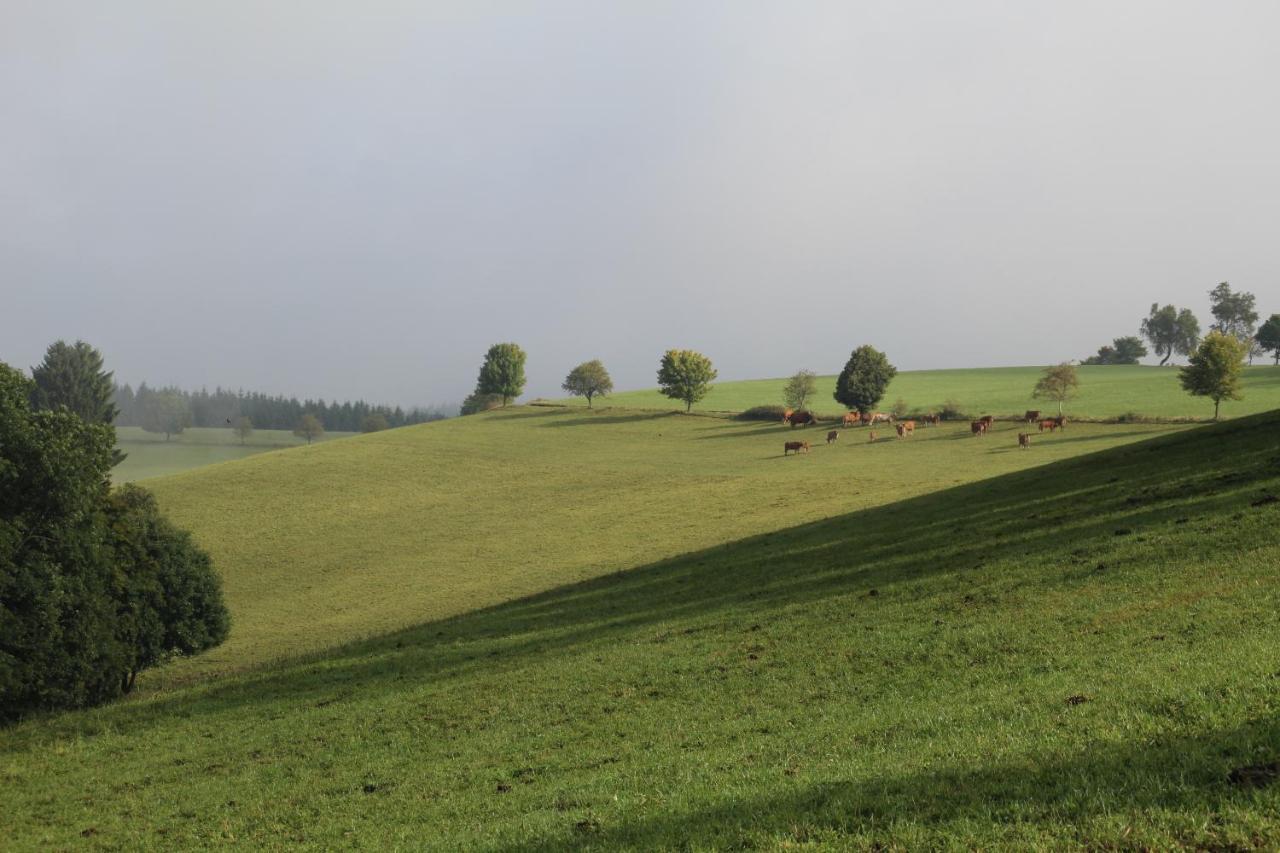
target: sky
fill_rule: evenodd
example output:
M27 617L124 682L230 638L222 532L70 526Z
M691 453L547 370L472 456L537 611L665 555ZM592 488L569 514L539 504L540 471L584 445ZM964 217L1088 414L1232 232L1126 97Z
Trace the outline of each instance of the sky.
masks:
M485 349L512 340L528 351L528 395L552 396L575 363L600 357L620 389L652 386L662 351L690 347L711 356L723 380L787 375L800 368L835 374L858 344L878 346L900 370L1047 363L1086 356L1114 337L1134 333L1153 301L1191 307L1208 326L1207 291L1222 279L1256 294L1263 317L1280 310L1280 50L1280 4L1187 2L673 2L220 0L216 3L0 1L0 361L30 368L56 338L94 343L122 382L235 388L406 405L458 401L472 389Z

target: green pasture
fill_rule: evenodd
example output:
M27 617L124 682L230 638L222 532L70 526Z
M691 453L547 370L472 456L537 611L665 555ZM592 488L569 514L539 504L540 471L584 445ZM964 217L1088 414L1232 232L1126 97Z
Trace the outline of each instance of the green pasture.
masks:
M845 430L835 445L783 459L781 441L804 434L775 425L639 412L519 408L245 459L149 482L171 514L215 554L235 622L226 647L147 676L140 696L110 707L37 719L0 731L0 802L7 848L167 849L217 846L527 850L602 849L1273 848L1280 844L1280 597L1275 568L1280 562L1280 417L1270 414L1208 427L1082 424L1018 450L1012 423L981 439L950 425L870 445L864 429Z
M1029 408L1056 412L1056 403L1032 399L1031 393L1041 373L1041 367L1013 367L900 372L891 384L881 405L888 410L900 397L916 412L939 411L946 400L955 400L966 414L1020 415ZM1146 366L1082 366L1077 369L1081 382L1077 398L1066 404L1067 414L1089 418L1115 418L1128 414L1167 419L1211 419L1213 402L1187 395L1178 383L1177 368ZM717 383L695 410L739 412L758 405L781 405L785 378ZM1252 366L1245 369L1244 400L1223 404L1223 417L1235 417L1280 408L1280 366ZM604 400L607 405L667 410L684 407L653 389L620 392ZM836 375L818 377L818 391L813 406L819 413L840 413L844 409L832 399ZM581 397L559 402L586 406Z
M290 430L256 430L242 444L230 428L190 428L166 441L165 435L146 432L139 427L117 427L117 446L129 456L112 473L114 482L122 483L172 474L189 469L242 458L266 451L307 444L305 439L296 437ZM319 441L348 436L354 433L326 433Z

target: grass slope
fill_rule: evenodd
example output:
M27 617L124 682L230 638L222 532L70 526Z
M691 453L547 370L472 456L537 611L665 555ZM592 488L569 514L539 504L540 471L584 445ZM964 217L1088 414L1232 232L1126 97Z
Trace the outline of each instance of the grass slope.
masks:
M579 552L590 574L627 561L611 554L633 538L659 552L699 539L732 536L728 509L793 526L708 547L287 663L159 692L114 707L38 720L0 732L0 770L9 846L174 847L226 844L492 849L778 847L1274 847L1280 843L1280 699L1277 694L1280 419L1271 414L1064 458L1138 436L1075 431L1020 454L1006 443L936 433L920 441L833 448L785 461L758 455L777 439L691 418L599 419L522 411L417 428L420 456L396 449L404 473L448 478L445 448L470 461L489 498L511 476L506 537L486 537L496 520L444 530L490 557L490 580L511 587L501 556L520 546L532 572ZM384 435L256 459L165 481L166 503L179 506L184 488L217 492L216 480L242 470L270 479L352 452L365 467L392 453ZM524 476L509 460L520 452L542 461ZM317 583L343 566L338 558L311 567ZM573 531L563 552L540 527ZM232 582L232 604L241 615L247 589ZM332 504L360 506L360 495L328 495ZM277 614L305 632L311 615ZM560 441L577 448L571 459L548 453ZM632 509L591 516L593 502ZM335 548L357 527L326 532ZM409 516L440 524L416 502ZM965 471L1000 475L964 483ZM478 510L473 492L452 499ZM369 582L387 566L362 567ZM433 602L402 582L400 593Z
M892 382L882 404L886 409L901 397L916 411L939 410L946 400L955 400L970 414L1020 415L1028 408L1057 411L1054 403L1033 400L1030 394L1043 368L1035 367L960 369L901 372ZM1113 418L1132 412L1150 417L1211 419L1213 403L1187 395L1178 384L1176 369L1147 366L1079 366L1081 385L1078 398L1068 403L1067 412L1080 417ZM739 412L754 406L781 404L785 378L717 383L707 397L694 408L701 410ZM1280 368L1271 365L1246 368L1244 400L1223 404L1224 418L1257 413L1280 407ZM655 389L619 392L606 400L609 405L667 410L678 406ZM836 376L819 377L814 407L820 412L844 411L832 398ZM580 398L560 402L585 405Z
M112 473L114 482L121 483L168 475L198 467L242 458L267 451L307 444L305 440L296 436L290 430L255 430L243 445L229 428L190 428L166 441L162 434L149 433L138 427L117 427L117 446L129 455ZM354 434L338 432L325 434L320 440L325 441Z

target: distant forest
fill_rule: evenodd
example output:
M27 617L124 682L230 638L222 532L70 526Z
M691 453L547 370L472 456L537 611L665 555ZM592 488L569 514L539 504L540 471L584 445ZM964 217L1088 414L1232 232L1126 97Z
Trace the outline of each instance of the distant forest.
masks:
M240 416L248 417L255 429L295 429L304 413L319 417L325 430L357 432L365 428L365 417L382 414L390 428L444 419L453 411L442 406L404 408L370 404L364 401L333 402L268 395L256 392L233 391L219 387L212 390L187 391L174 387L152 388L143 383L135 390L128 384L115 386L113 400L118 412L115 424L121 426L145 426L147 408L160 398L179 399L186 402L191 427L231 427Z

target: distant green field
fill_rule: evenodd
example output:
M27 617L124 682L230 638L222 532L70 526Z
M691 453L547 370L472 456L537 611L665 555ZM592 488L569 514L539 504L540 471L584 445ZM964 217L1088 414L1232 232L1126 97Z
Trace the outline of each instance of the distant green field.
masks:
M122 483L172 474L189 469L241 458L268 451L307 444L305 440L297 437L287 430L255 430L243 445L230 429L214 428L190 428L166 441L164 434L149 433L138 427L117 427L117 446L129 456L111 472L115 482ZM349 436L355 433L326 433L319 441Z
M1043 368L1035 367L903 371L892 382L881 405L887 409L900 397L915 411L938 411L946 400L955 400L967 414L1019 415L1028 409L1056 410L1056 404L1033 400L1030 394ZM1081 381L1078 397L1067 404L1066 411L1079 417L1108 418L1134 413L1150 417L1211 419L1214 405L1203 398L1192 398L1179 387L1176 368L1144 366L1083 366L1078 368ZM739 412L758 405L781 404L785 378L718 383L695 410ZM1280 368L1271 365L1246 368L1244 400L1223 404L1223 417L1235 417L1280 408ZM681 406L653 389L616 393L596 405L668 410ZM820 377L814 407L819 413L838 413L844 409L832 399L836 376ZM558 401L574 405L586 405L580 398Z
M1012 423L976 439L957 424L869 445L864 429L845 430L836 444L784 459L782 440L824 432L683 415L519 408L255 457L150 482L166 510L214 553L235 621L227 646L144 677L144 694L111 707L33 720L0 732L0 805L7 848L333 847L500 850L619 849L1275 849L1280 839L1280 717L1275 650L1280 647L1280 499L1280 415L1214 426L1080 425L1018 450Z

